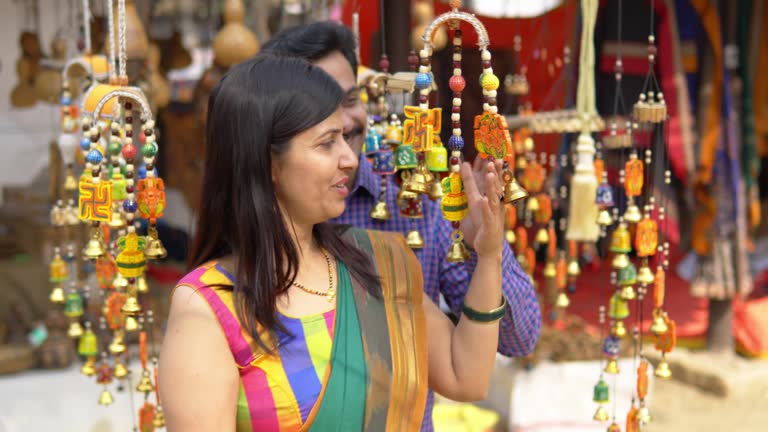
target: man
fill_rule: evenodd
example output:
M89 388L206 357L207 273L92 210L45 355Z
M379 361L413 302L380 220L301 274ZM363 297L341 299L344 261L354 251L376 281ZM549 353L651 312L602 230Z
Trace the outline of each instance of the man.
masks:
M400 232L404 235L416 228L424 238L425 248L414 251L422 266L425 294L437 304L441 294L453 312L458 316L476 264L476 255L463 263L450 263L445 259L451 240L452 225L442 216L438 203L423 197L423 219L406 219L393 210L389 221L371 219L368 213L375 204L381 188L380 177L374 174L371 164L362 156L357 172L351 175L349 185L350 195L345 213L334 221L364 228ZM335 78L345 93L342 103L345 139L356 153L360 154L367 128L367 115L365 107L360 98L356 78L357 62L355 52L355 37L347 27L331 22L318 22L285 30L277 34L263 46L260 54L284 55L305 58ZM532 352L538 338L541 324L541 316L536 296L529 279L517 263L509 247L505 244L502 261L503 277L502 289L509 305L500 325L499 352L507 356L525 356ZM399 188L390 175L386 187L386 199L389 209L397 210L396 197ZM434 397L430 391L421 431L433 431L431 415ZM473 244L474 234L471 221L467 220L462 225L467 245ZM475 174L479 184L484 184L485 165L475 164Z

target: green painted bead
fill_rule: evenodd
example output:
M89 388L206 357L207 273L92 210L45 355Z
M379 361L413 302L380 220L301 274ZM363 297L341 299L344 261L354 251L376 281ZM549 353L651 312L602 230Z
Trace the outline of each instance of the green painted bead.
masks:
M154 143L147 143L149 144L145 144L142 148L142 153L144 157L153 157L157 154L158 150L158 146Z

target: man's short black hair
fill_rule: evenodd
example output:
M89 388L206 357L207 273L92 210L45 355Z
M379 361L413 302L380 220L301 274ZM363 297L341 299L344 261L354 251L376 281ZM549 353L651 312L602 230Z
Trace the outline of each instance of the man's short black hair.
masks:
M334 51L339 51L347 60L351 66L354 74L357 75L356 43L354 34L347 26L331 21L321 21L285 29L277 33L262 46L260 53L282 56L300 57L312 62L320 59L330 54Z

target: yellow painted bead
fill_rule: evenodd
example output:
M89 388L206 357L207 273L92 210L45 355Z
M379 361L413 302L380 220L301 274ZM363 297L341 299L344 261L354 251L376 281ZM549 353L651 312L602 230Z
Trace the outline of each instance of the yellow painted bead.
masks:
M498 89L499 85L499 78L495 74L489 73L485 73L487 74L483 74L481 85L483 89L489 91Z

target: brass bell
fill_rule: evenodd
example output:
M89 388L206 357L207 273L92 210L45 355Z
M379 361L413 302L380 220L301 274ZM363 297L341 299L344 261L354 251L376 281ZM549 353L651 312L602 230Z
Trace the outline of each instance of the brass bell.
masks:
M505 238L508 244L514 244L516 241L516 236L514 230L513 230L509 229L511 230L506 230L505 234Z
M144 250L144 254L147 259L161 259L167 257L167 252L159 238L155 237L147 236L148 243L146 249Z
M149 288L145 276L139 276L136 280L137 292L142 293L147 293L149 292Z
M538 199L534 196L530 196L526 204L526 210L530 211L531 212L535 212L539 210L540 209L540 205Z
M124 327L125 331L130 332L134 332L138 330L139 328L138 322L136 318L132 315L127 315L125 319Z
M127 288L127 287L129 283L127 279L121 274L118 272L117 276L113 279L112 284L115 289L121 290Z
M141 378L136 388L136 391L146 393L153 392L154 388L151 381L149 370L143 369Z
M75 320L71 322L67 331L67 335L69 338L76 339L82 336L83 332L83 328L78 320Z
M580 275L580 267L577 259L571 259L568 264L567 269L567 275L571 277L576 277Z
M408 246L413 249L422 249L424 246L424 242L418 230L413 230L408 233L406 238Z
M618 424L614 422L608 427L607 432L621 432L621 428Z
M101 394L98 400L99 405L105 405L103 406L111 405L113 402L113 398L111 394L108 389L105 388Z
M127 376L128 375L128 371L126 367L122 362L118 360L115 364L113 373L115 378L121 379Z
M126 300L121 309L123 313L130 314L136 314L140 312L141 308L135 295L129 295Z
M603 422L603 421L607 421L609 418L608 412L606 410L603 405L599 405L594 415L593 416L593 420Z
M403 185L405 189L410 192L423 194L428 192L428 186L427 177L417 168L408 181Z
M548 229L542 227L538 230L536 235L535 240L538 244L547 244L549 241L549 234Z
M64 291L61 285L58 285L54 287L49 296L49 300L51 303L58 304L64 304L65 300Z
M165 427L165 422L164 413L162 407L163 406L158 405L157 408L154 419L153 420L153 426L156 428L161 428Z
M511 173L504 178L505 182L504 187L504 202L508 204L515 202L528 196L528 192L523 188L520 185ZM525 159L519 158L523 160Z
M608 210L604 209L599 212L597 220L597 223L602 226L609 226L613 224L613 220Z
M447 254L447 261L453 263L458 262L462 262L470 258L470 255L463 243L462 239L454 239L451 245Z
M627 286L622 287L620 291L620 296L623 300L628 301L633 300L636 298L636 294L634 289L631 285L627 285Z
M654 311L655 316L652 324L650 329L653 334L659 336L665 334L669 330L668 326L661 313L657 313Z
M565 309L566 308L570 305L570 301L567 295L564 291L560 291L556 299L555 306L559 308Z
M609 361L603 371L609 374L619 374L620 370L616 359L613 358L609 360Z
M81 368L81 373L86 376L92 376L96 373L95 366L95 358L94 356L90 356L88 357L87 357L85 362Z
M116 331L113 339L108 348L111 354L120 354L126 351L126 347L123 340L123 336L120 331Z
M653 374L658 377L663 379L667 379L671 378L672 373L666 360L664 356L662 356L662 360L658 365Z
M430 199L434 201L440 199L443 195L443 191L441 183L438 176L429 185L429 189L428 194Z
M105 253L102 243L99 238L98 231L94 231L84 250L83 251L83 255L88 259L96 259L104 255Z
M64 185L64 189L69 192L75 191L77 189L78 185L77 181L74 176L72 167L68 165L66 172L65 180Z
M630 262L628 257L627 254L623 253L617 253L614 257L611 264L614 269L621 269L626 268L629 264Z
M640 211L638 205L632 204L628 206L624 215L624 220L630 223L637 223L642 219L642 215Z
M640 423L645 424L647 424L651 422L651 418L650 413L647 407L643 404L642 403L638 411L637 417Z
M621 338L622 338L627 335L627 331L623 321L619 320L614 323L614 324L611 328L611 334L616 337Z
M122 213L117 206L113 210L111 219L108 223L108 225L111 229L118 230L124 228L126 225L126 223Z
M378 201L374 207L373 207L369 213L369 215L372 219L386 221L390 219L390 213L388 209L387 203L384 201Z
M556 277L557 274L555 262L551 260L548 260L545 265L543 271L543 276L547 278L552 278Z
M647 261L645 261L639 271L637 277L637 281L643 284L649 285L653 283L655 279L655 277L649 266L647 265Z

